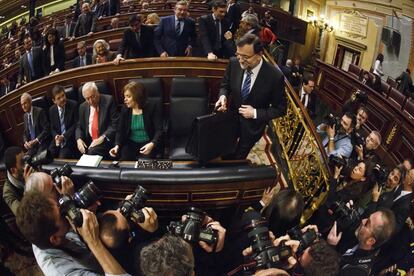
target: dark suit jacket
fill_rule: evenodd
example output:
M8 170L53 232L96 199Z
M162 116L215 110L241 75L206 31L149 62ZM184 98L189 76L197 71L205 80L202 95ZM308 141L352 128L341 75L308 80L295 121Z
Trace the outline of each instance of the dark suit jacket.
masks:
M62 135L65 137L66 145L64 146L74 145L75 141L75 133L76 125L78 121L78 116L79 114L77 104L74 100L67 99L64 111L65 133ZM61 128L59 114L57 105L55 104L50 107L49 112L49 116L51 124L52 143L54 143L54 137L57 135L61 135Z
M73 61L73 68L81 67L80 66L80 58L78 55ZM92 63L92 55L88 53L85 53L86 57L86 65L91 65Z
M113 61L116 57L116 53L111 51L108 51L106 57L106 62L108 62ZM92 58L92 64L96 64L96 57L98 56L93 55Z
M304 68L302 66L296 67L297 66L292 66L292 68L291 73L292 71L291 82L292 86L300 86L301 82L301 76L300 78L299 74L303 76L304 72ZM296 76L293 76L293 73L296 73Z
M402 72L402 73L398 78L397 76L396 81L399 81L398 88L399 91L405 95L410 93L411 92L412 82L411 76L406 72Z
M33 126L35 130L35 135L41 144L50 142L49 141L50 127L49 122L46 115L44 110L41 108L33 106L32 118L33 122ZM26 112L24 115L24 128L23 141L24 143L31 140L30 134L28 126L28 116Z
M59 41L53 46L54 54L54 58L55 64L53 68L52 68L50 64L51 60L50 53L50 47L46 46L43 50L43 61L44 71L45 75L49 75L49 73L57 68L61 71L65 70L64 69L65 63L65 51L63 41Z
M199 27L200 41L205 55L212 52L222 58L227 56L227 58L235 54L235 47L234 43L232 39L226 40L223 35L230 29L230 23L228 19L224 18L221 22L221 43L219 44L216 43L217 39L217 33L216 24L212 14L200 16L199 23ZM219 48L216 47L219 46Z
M119 116L115 104L112 98L112 96L108 95L100 94L99 113L98 136L105 135L110 141L114 142ZM76 130L75 136L76 140L80 138L87 143L92 140L88 128L90 111L90 107L87 102L83 102L79 108L79 119Z
M75 27L73 35L77 37L86 35L90 32L95 32L96 30L96 16L94 13L90 12L89 13L80 15L76 24Z
M308 97L308 103L306 108L309 114L312 119L315 117L316 113L317 104L318 100L317 92L314 89ZM299 91L298 96L300 100L301 96L302 87Z
M66 25L58 26L56 28L61 38L64 38L71 37L73 34L74 29L76 25L76 22L71 22L67 25L69 25L69 29L67 34L66 27Z
M162 135L162 128L161 107L158 103L148 102L144 109L143 107L144 124L145 130L149 136L150 142L153 142L157 146L160 142ZM130 109L123 107L121 111L120 118L116 135L115 145L119 145L121 146L126 143L130 135L131 131L132 108Z
M244 124L249 134L256 140L260 138L268 121L274 118L280 117L286 114L287 102L284 89L284 77L281 71L263 60L263 64L260 70L253 86L246 100L242 103L241 93L241 89L244 72L241 68L237 58L231 58L221 84L219 96L224 95L228 98L228 106L231 111L238 114L238 109L242 104L249 105L257 109L257 119L246 119L239 115L241 125Z
M189 18L184 18L184 26L180 36L177 36L175 29L175 14L170 16L162 17L160 23L156 28L154 34L154 43L157 51L159 55L165 51L167 52L169 56L185 56L185 51L188 46L194 46L195 44L196 38L195 23L193 19Z
M110 2L109 4L109 0L108 0L104 2L102 10L102 16L113 16L118 13L120 13L120 0L110 0Z
M0 97L4 96L5 94L6 96L6 87L4 85L0 85ZM14 82L10 82L9 87L8 93L12 92L15 89L16 85Z
M153 44L154 31L153 27L147 26L145 25L141 25L139 41L137 41L135 34L130 27L124 31L123 37L118 49L118 54L121 54L124 58L128 59L146 57L150 57L154 56L154 42Z
M42 49L38 47L33 47L32 50L32 55L34 71L34 75L33 77L30 73L30 66L28 61L27 52L24 54L20 60L20 66L18 78L18 83L21 83L25 78L26 82L30 82L38 79L44 76L43 67L42 57L43 57Z
M392 210L395 215L396 221L396 234L400 231L404 225L407 218L408 218L410 210L410 205L413 198L413 193L401 197L395 201L393 200L400 194L402 190L402 186L398 186L394 191L383 193L380 197L377 202L371 201L368 205L364 212L363 217L367 217L371 214L382 208L388 208Z
M230 29L233 34L235 34L236 30L238 29L241 17L241 12L240 7L236 2L234 5L230 6L226 15L226 18L228 18L230 22Z

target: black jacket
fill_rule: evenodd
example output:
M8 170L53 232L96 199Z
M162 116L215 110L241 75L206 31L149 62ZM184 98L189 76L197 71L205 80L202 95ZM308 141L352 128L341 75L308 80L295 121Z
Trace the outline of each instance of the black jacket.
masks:
M121 54L124 58L128 59L146 57L151 57L155 56L154 45L153 41L154 33L154 28L150 26L141 25L139 37L139 42L136 38L136 33L134 33L130 27L124 31L123 37L118 49L118 54Z
M157 146L160 142L163 133L162 130L162 125L161 108L158 103L148 102L143 109L144 124L145 130L149 136L150 142L153 142ZM128 139L130 135L131 131L132 109L127 108L123 107L121 111L120 118L118 125L115 142L115 145L119 145L122 146Z

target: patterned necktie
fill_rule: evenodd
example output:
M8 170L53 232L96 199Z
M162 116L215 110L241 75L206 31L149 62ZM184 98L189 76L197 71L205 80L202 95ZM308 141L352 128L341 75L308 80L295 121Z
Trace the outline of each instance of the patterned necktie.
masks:
M27 57L30 69L30 73L33 78L34 75L34 71L33 62L32 55L32 51L30 50L27 55Z
M28 113L28 127L31 141L32 140L34 140L36 138L35 133L34 126L33 126L31 113Z
M84 62L84 57L80 56L80 67L83 67L85 65Z
M246 76L242 86L241 92L241 96L243 101L248 97L250 90L251 83L251 79L252 71L248 70L246 72Z
M182 19L178 19L176 25L176 35L179 36L180 36L181 32L181 25Z
M61 130L61 135L63 135L65 133L66 129L65 130L64 114L64 108L60 108L60 115L59 115Z

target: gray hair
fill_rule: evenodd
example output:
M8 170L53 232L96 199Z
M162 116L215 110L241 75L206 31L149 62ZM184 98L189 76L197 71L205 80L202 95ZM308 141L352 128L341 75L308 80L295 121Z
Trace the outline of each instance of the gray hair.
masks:
M47 184L52 183L51 179L50 181L51 176L43 172L35 172L29 176L25 184L25 193L34 190L41 192L43 194L48 195L54 187Z
M97 44L101 43L103 44L105 49L107 50L105 51L109 51L110 49L110 47L108 43L103 39L99 39L95 41L93 45L93 55L97 56L95 55L97 55L96 48Z
M96 82L86 82L82 87L82 94L83 98L84 96L85 91L86 91L91 89L99 93L99 91L95 83Z
M293 64L292 60L291 59L287 59L286 64L286 66L292 66Z
M246 14L246 15L242 17L241 21L243 21L249 24L252 28L256 28L259 24L258 18L254 15L250 14Z
M29 93L25 92L21 95L20 99L22 100L25 99L29 99L31 103L32 101L32 97Z

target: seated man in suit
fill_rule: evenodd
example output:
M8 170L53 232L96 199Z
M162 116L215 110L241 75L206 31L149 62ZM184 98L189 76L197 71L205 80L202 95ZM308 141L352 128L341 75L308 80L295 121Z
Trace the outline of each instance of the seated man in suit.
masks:
M117 127L119 116L116 110L117 109L111 95L101 95L98 90L97 85L93 82L86 82L82 88L82 94L85 100L86 101L79 106L79 119L76 130L76 134L77 146L80 152L84 154L107 156L109 151L113 144Z
M77 157L74 153L76 152L75 139L75 131L78 118L78 110L77 103L72 100L66 99L64 88L61 86L55 86L52 91L52 100L54 104L49 108L49 116L51 124L51 130L52 140L49 149L54 157L65 158L72 158Z
M23 136L24 148L28 150L28 154L31 155L36 153L42 150L47 149L49 141L50 126L45 112L42 108L38 107L32 106L32 99L31 95L26 92L21 95L20 101L21 105L24 112L24 132Z
M154 47L153 40L153 29L146 25L142 25L142 19L140 15L132 15L129 19L129 28L124 31L123 37L118 49L118 54L113 63L118 64L120 60L128 59L145 57L149 57L153 56L154 52L153 51Z
M32 40L28 35L24 40L24 48L26 52L20 60L20 67L18 77L18 81L16 86L17 88L22 85L38 79L44 76L43 67L43 63L42 58L43 56L42 49L38 47L32 47Z
M227 5L224 1L218 0L213 3L212 14L204 15L199 19L200 39L203 49L204 53L208 59L213 60L219 58L227 58L234 55L235 49L234 43L232 39L232 34L229 30L230 28L230 24L229 20L225 17Z
M157 52L161 57L176 56L192 56L192 47L196 41L196 36L195 21L191 18L188 17L188 3L185 1L178 1L175 6L174 10L175 14L170 16L162 17L160 23L155 30L154 37L154 42Z
M77 43L77 48L78 56L74 59L73 64L73 68L81 67L86 66L92 64L92 55L86 52L86 43L85 41L81 41Z
M92 36L93 34L96 30L96 15L91 11L89 3L86 2L82 4L82 13L79 17L74 29L73 35L70 40L72 40L76 37L83 36L85 35Z
M92 64L98 64L112 61L116 58L116 54L114 52L110 51L110 47L108 43L103 39L99 39L93 44L93 49Z
M230 111L238 115L239 125L239 139L235 154L230 158L242 159L246 158L250 150L263 134L268 121L286 115L287 102L284 89L284 78L283 74L280 70L263 60L263 46L258 37L252 34L247 34L238 40L236 44L237 46L236 58L231 58L222 81L218 100L215 104L219 111L226 111L228 107ZM230 101L230 106L226 103Z
M364 71L362 77L361 82L371 88L373 88L373 80L370 78L369 73L368 71Z
M1 97L11 92L15 89L16 86L15 83L11 82L10 81L7 77L8 76L5 76L1 79L0 84L0 97Z

